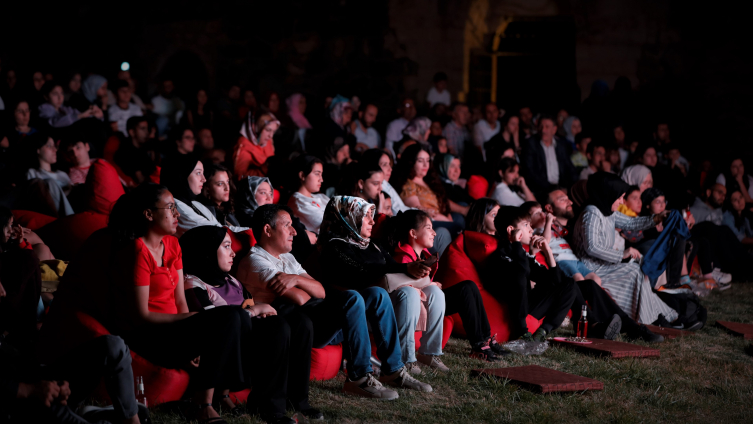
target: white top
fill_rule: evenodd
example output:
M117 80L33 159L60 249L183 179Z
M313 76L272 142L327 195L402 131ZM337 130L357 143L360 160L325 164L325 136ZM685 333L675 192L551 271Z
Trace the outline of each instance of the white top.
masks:
M366 128L366 132L364 132L359 124L356 124L356 129L354 135L358 143L362 143L366 145L370 148L378 148L381 144L381 138L378 132L372 127Z
M440 94L435 87L431 87L428 92L426 98L426 100L432 108L435 104L440 103L449 106L451 103L451 96L448 90L444 90Z
M745 174L748 180L749 185L748 190L749 195L753 198L753 177L749 175ZM717 177L716 182L716 183L727 186L726 185L726 178L724 174L722 173Z
M579 179L582 180L587 180L589 176L595 173L597 171L595 171L590 167L592 166L588 166L582 170Z
M400 196L387 180L383 180L382 185L382 191L386 192L390 196L392 204L392 209L393 215L397 215L398 212L404 212L413 208L411 208L406 206L402 200Z
M551 145L547 146L543 141L540 142L545 154L547 175L547 179L549 183L555 185L559 184L559 168L556 153L556 145L557 141L553 140Z
M619 148L618 150L620 158L620 168L621 170L625 168L625 165L627 161L630 154L630 152L623 148Z
M518 206L522 205L526 201L519 194L511 190L504 182L500 182L495 189L491 197L495 200L501 205L506 206Z
M59 170L51 172L44 170L38 170L33 168L29 168L27 172L27 180L37 178L45 180L54 180L62 189L66 189L70 187L72 183L68 175L64 172Z
M221 224L207 207L197 201L191 202L203 215L198 215L195 211L182 201L175 199L175 204L180 214L178 221L178 227L175 236L179 238L187 231L198 226L205 226L226 227ZM249 227L226 226L233 232L240 232L248 230Z
M179 122L182 117L185 106L182 101L176 97L170 99L164 98L161 94L151 98L151 103L153 107L153 111L156 115L171 117L174 113L174 121Z
M475 124L473 128L473 138L474 144L478 147L483 148L484 143L488 141L495 135L499 133L501 128L499 121L496 121L495 129L492 129L488 121L482 119Z
M400 141L403 137L402 131L407 127L409 121L402 117L400 117L390 122L387 127L386 131L385 144L385 148L393 154L393 157L396 157L393 147L394 143Z
M249 293L253 296L255 302L262 303L270 303L278 297L273 291L268 288L268 283L273 277L279 273L292 274L297 275L306 274L306 272L291 253L287 253L281 254L279 259L274 257L263 248L257 245L250 249L249 255L243 258L239 264L237 274L238 278Z
M137 116L142 116L142 111L140 107L133 103L129 103L128 107L126 110L122 109L116 104L108 108L108 116L109 122L116 122L118 130L127 137L129 136L126 130L126 123L129 118Z
M312 197L307 197L295 191L290 198L287 205L300 220L306 228L308 230L318 234L323 218L325 208L330 199L329 197L322 193L313 194Z
M27 180L36 179L34 178L55 182L55 184L49 183L47 184L50 194L50 196L55 204L57 211L60 216L66 216L74 214L74 212L68 200L65 192L72 184L69 176L65 173L61 171L50 172L31 168L27 172Z
M567 261L580 261L578 257L573 252L568 242L564 238L558 237L552 234L549 244L556 262ZM544 228L538 228L534 230L534 235L543 235Z

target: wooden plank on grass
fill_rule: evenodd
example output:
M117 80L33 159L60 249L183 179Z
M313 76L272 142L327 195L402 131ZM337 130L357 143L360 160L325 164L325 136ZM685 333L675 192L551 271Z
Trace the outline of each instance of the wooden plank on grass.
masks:
M543 367L536 365L530 365L526 366L505 368L479 369L472 370L471 375L476 377L484 375L501 379L508 379L515 384L538 393L571 392L589 390L603 390L604 384L600 381Z
M724 321L716 321L716 326L725 330L731 334L737 336L742 337L747 340L753 339L753 324L747 324Z
M588 339L592 344L583 344L567 342L563 341L551 340L551 342L560 346L570 348L578 352L600 356L606 356L614 358L639 357L641 358L660 357L660 351L656 349L646 347L634 344L608 340L598 339Z

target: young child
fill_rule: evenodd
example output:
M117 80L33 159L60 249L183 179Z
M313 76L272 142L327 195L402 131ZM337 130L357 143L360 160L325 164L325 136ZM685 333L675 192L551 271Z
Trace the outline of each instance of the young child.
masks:
M599 276L588 268L585 264L578 259L573 252L568 243L564 238L567 234L567 229L560 226L556 221L554 215L543 212L541 205L537 202L529 201L520 206L527 212L535 235L542 236L553 253L554 259L564 274L576 281L588 280L592 280L601 286L602 282Z
M640 187L633 185L628 188L625 197L625 202L619 206L618 211L619 212L629 217L637 217L642 210L643 205L642 204ZM643 239L644 237L643 231L638 230L634 231L626 230L619 230L621 236L631 243L637 243Z

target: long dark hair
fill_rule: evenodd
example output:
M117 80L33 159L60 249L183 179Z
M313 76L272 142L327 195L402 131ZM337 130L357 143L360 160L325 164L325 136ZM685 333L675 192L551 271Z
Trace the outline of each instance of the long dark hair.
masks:
M114 251L121 248L127 243L145 235L146 235L151 224L144 215L144 211L155 207L163 193L168 190L165 186L153 183L143 183L130 192L122 195L114 205L109 217L108 226L108 230L112 233L113 241Z
M294 173L291 177L295 179L295 184L291 184L291 187L295 187L296 189L301 188L302 182L299 177L299 173L303 171L304 178L310 174L313 170L314 164L319 164L323 166L322 160L314 156L307 156L300 156L294 161L293 165L294 169Z
M742 196L742 191L738 188L737 190L731 191L724 203L724 210L729 212L733 215L734 219L734 224L738 231L743 231L744 229L746 217L747 214L745 209L739 213L734 208L732 205L732 195L737 192L740 192Z
M723 173L725 180L725 185L729 194L735 191L749 190L750 183L747 177L749 175L746 171L742 178L744 187L740 187L739 184L731 174L730 170L731 166L734 161L739 160L745 165L745 163L741 156L736 155L731 158L727 161L727 165Z
M202 194L196 199L206 206L215 208L217 214L217 218L220 223L226 224L226 216L234 213L234 200L236 189L233 180L232 173L225 167L219 164L215 164L208 160L201 160L204 167L204 175L208 185L209 184L209 180L216 174L220 172L226 172L228 176L230 189L230 197L228 202L223 202L218 206L210 199L209 199Z
M363 198L371 202L379 199L366 199L358 186L358 181L362 180L365 181L369 179L374 174L383 172L379 165L367 164L359 162L353 162L346 166L340 185L338 188L337 193L341 195L348 195Z
M407 147L403 153L393 172L390 183L399 193L407 181L415 178L414 167L418 156L421 151L426 152L431 158L431 153L425 145L419 143ZM423 180L434 193L437 198L440 213L444 214L448 212L448 204L444 187L433 166L430 165L427 175L423 177Z
M473 202L470 207L466 219L466 226L465 230L484 233L484 221L486 216L491 210L500 205L495 199L489 198L480 198Z
M393 249L397 246L399 242L406 243L409 241L410 236L409 234L410 230L418 230L424 223L427 219L431 219L428 213L421 210L413 209L398 214L397 216L385 222L391 224L386 228L387 241L390 247Z

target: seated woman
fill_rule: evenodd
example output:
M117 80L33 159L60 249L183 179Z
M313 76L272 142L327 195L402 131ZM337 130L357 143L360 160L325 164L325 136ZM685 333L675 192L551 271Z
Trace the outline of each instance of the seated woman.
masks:
M468 193L466 187L467 179L460 179L461 171L461 160L449 154L437 154L433 159L436 171L441 181L443 182L453 220L461 222L464 226L469 206L474 200Z
M391 206L384 200L385 198L382 192L382 184L384 180L384 174L380 165L372 166L366 166L358 161L350 164L346 167L342 181L337 194L363 198L368 202L376 205L377 209L376 214L391 215Z
M503 155L503 152L510 148L513 149L512 155L513 157L522 152L522 146L519 137L519 116L509 113L504 115L501 121L501 131L487 141L484 145L487 161L491 160L495 160Z
M350 133L353 113L353 108L349 100L343 96L338 94L332 100L329 105L329 119L326 120L321 133L321 137L326 140L333 140L337 138L342 138L345 144L351 145L355 145L355 137Z
M500 208L499 204L496 200L489 198L480 198L471 203L467 217L465 230L478 232L494 236L497 233L494 225L494 220Z
M745 168L743 160L739 157L734 157L729 163L728 169L718 175L716 182L719 184L726 185L728 193L733 193L739 191L748 207L748 208L753 207L753 177L745 172Z
M270 310L251 311L235 306L216 307L199 313L190 312L185 298L182 253L178 240L174 236L178 227L178 211L175 200L166 187L154 184L143 184L119 199L113 208L108 226L112 239L111 259L113 264L113 296L123 300L115 304L111 321L119 327L112 333L122 336L128 346L156 365L171 368L187 368L191 370L191 386L196 392L193 398L198 405L198 418L207 422L224 423L212 406L214 388L242 389L254 385L248 400L248 409L253 411L256 406L266 422L293 422L285 419L285 380L290 328ZM255 312L260 312L264 319L250 320ZM260 350L255 340L263 340L265 348ZM208 344L202 335L211 335L212 342Z
M85 79L82 85L82 92L87 101L90 103L90 107L99 109L102 113L103 117L107 114L107 110L109 105L108 92L108 83L107 79L100 75L92 74Z
M651 170L646 166L639 164L627 167L622 171L621 178L629 185L634 186L638 186L641 194L647 189L653 187L653 178Z
M401 190L400 196L406 205L427 212L432 219L434 227L448 229L453 236L462 231L462 226L454 222L449 213L449 206L447 202L444 187L437 177L435 172L431 169L430 153L427 148L420 144L415 144L406 149L392 176L392 184Z
M273 139L275 133L279 127L280 123L273 114L268 112L260 114L257 119L253 122L253 116L250 111L246 120L240 131L240 136L234 148L233 155L234 173L237 180L246 176L266 176L268 169L267 160L275 154Z
M413 364L417 360L422 364L446 372L450 370L441 362L443 318L456 313L460 314L471 348L471 356L488 361L498 360L497 355L510 353L501 348L492 334L478 287L474 282L467 280L443 290L440 284L433 282L420 289L407 285L396 289L391 294L399 329L404 363ZM398 217L395 233L392 237L395 243L392 255L397 263L422 263L432 258L428 250L434 243L434 233L429 215L419 210L411 210ZM420 340L421 345L416 355L414 330L423 329L422 324L426 325ZM432 282L439 264L435 261L431 266L430 277Z
M26 180L39 179L44 181L49 191L50 196L59 217L71 215L74 213L67 196L73 186L68 175L64 172L59 170L53 172L52 167L57 161L57 148L53 139L47 135L41 132L35 134L24 141L26 153L25 158L28 162L28 168L26 175Z
M321 250L320 265L322 273L322 282L326 289L353 290L360 292L367 304L373 302L375 297L387 296L384 289L369 289L379 285L380 280L387 274L406 274L415 279L421 278L429 274L430 269L421 262L413 262L406 264L399 264L385 251L379 249L371 240L371 234L374 223L373 215L376 207L357 197L343 196L336 196L328 203L322 227L322 232L318 242ZM412 377L408 368L401 359L390 354L389 358L379 358L384 361L389 360L392 374L381 376L380 381L391 386L406 387L425 392L432 392L431 386L421 382ZM396 345L402 345L397 337L399 326L381 328L373 334L383 340L377 340L378 345L389 351ZM411 333L416 330L412 327Z
M192 156L184 155L177 155L165 161L160 173L161 183L174 193L176 207L179 212L179 224L176 236L179 237L188 230L197 226L206 225L221 227L223 225L208 208L198 201L197 197L202 191L203 186L206 181L203 172L203 164ZM247 227L230 225L226 227L235 232L247 231Z
M521 206L524 202L535 200L535 196L527 186L524 178L519 173L520 165L513 157L506 157L499 160L496 171L497 185L490 196L502 206Z
M728 207L724 214L724 218L723 223L733 231L742 244L749 245L753 245L753 232L749 220L746 216L746 201L742 190L738 190L731 193Z
M296 159L294 169L297 175L299 187L292 195L288 201L287 205L300 220L304 225L308 231L318 234L321 226L325 208L330 199L324 194L319 192L322 186L323 181L323 168L322 161L317 158L310 156L302 156Z
M397 215L398 212L410 210L403 202L398 193L392 186L389 181L391 177L394 161L391 155L383 150L379 149L370 149L363 153L358 163L363 166L370 168L374 168L375 164L383 170L382 190L390 196L392 204L392 209L393 215Z
M199 312L226 305L243 305L251 316L277 315L276 309L265 303L255 303L253 299L244 293L243 285L229 273L236 255L232 249L230 236L222 228L207 226L192 228L181 237L180 244L184 256L185 268L185 295L189 310ZM288 397L298 410L308 417L316 416L323 417L321 413L310 406L308 400L309 369L312 334L304 323L288 320L291 327L289 368L304 372L288 374ZM242 407L235 405L229 396L229 389L222 392L221 400L223 409L228 408L236 417L243 414ZM306 364L303 370L300 364Z
M650 284L637 263L623 263L623 260L640 258L640 253L634 248L625 248L625 240L617 235L615 229L630 230L646 230L654 227L668 217L668 212L648 217L629 218L619 213L614 213L623 202L628 185L617 176L601 171L589 177L587 187L590 204L582 212L574 226L573 237L574 252L587 266L601 278L603 287L620 307L632 318L641 323L648 324L659 321L661 314L670 323L678 317L677 312L670 308L653 293Z
M202 193L197 199L200 202L210 211L220 224L224 226L231 226L240 227L240 224L234 215L234 208L233 195L234 187L228 171L224 166L212 163L213 162L203 161L204 171L204 176L207 183L203 186Z
M61 85L53 81L49 81L44 84L41 91L47 102L39 106L39 117L45 120L51 127L56 128L68 127L80 119L91 117L95 117L99 119L103 119L103 113L97 106L93 106L84 112L79 112L71 107L63 105L65 99L63 89Z
M251 228L252 218L256 210L261 206L273 203L274 190L268 178L264 177L247 177L238 182L238 190L235 199L236 216L241 224ZM307 230L300 220L295 216L291 216L293 223L293 227L296 231L293 241L293 247L291 254L300 262L305 262L306 258L314 251L317 239L317 234Z
M341 137L337 137L325 143L322 154L316 154L323 159L323 172L327 177L326 182L321 186L320 190L329 196L335 195L334 189L340 181L343 168L352 161L350 155L350 147L345 138Z

